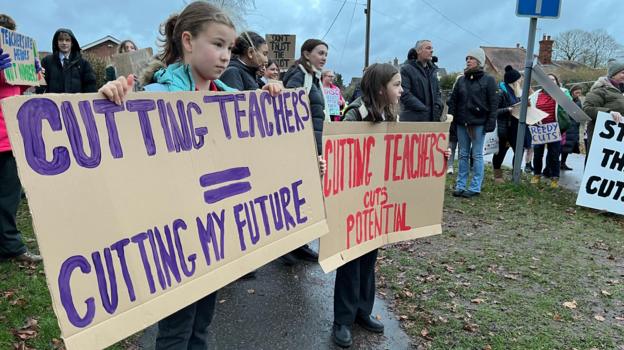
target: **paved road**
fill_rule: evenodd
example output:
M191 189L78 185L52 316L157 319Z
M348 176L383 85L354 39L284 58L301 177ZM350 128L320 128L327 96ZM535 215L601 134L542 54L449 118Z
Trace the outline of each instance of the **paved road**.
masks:
M275 260L258 270L257 279L236 281L219 291L216 316L210 327L210 336L211 350L234 349L298 349L340 349L332 344L331 331L333 319L333 301L334 273L325 274L318 264L305 263L292 267L287 267ZM354 344L350 349L409 349L409 338L400 327L396 317L388 309L383 300L377 298L373 314L381 316L386 328L384 336L374 335L354 326ZM143 349L153 349L157 327L153 326L145 331L141 338L140 344Z

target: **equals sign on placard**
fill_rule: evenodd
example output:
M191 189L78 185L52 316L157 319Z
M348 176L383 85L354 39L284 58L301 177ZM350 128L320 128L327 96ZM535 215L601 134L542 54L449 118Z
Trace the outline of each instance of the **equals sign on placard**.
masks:
M224 184L228 182L237 181L250 177L250 172L248 167L236 167L216 172L204 174L199 179L200 185L205 188ZM209 204L215 203L227 198L250 191L252 187L249 181L242 181L225 185L211 189L207 189L204 193L204 201Z

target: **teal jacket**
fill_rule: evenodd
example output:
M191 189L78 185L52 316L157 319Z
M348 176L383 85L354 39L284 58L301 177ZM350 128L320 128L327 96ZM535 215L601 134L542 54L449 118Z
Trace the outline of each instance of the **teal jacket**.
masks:
M196 86L190 71L189 65L181 63L174 63L155 72L152 79L154 83L145 86L143 90L150 92L166 92L189 91L196 91ZM214 80L215 83L220 91L227 91L232 92L237 90L230 87L219 80Z

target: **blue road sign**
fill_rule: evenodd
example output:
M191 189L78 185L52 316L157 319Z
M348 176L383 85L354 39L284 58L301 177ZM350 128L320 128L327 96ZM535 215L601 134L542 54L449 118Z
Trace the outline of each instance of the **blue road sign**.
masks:
M550 18L558 18L560 14L561 2L564 0L518 0L517 5L516 11L516 15L522 17Z

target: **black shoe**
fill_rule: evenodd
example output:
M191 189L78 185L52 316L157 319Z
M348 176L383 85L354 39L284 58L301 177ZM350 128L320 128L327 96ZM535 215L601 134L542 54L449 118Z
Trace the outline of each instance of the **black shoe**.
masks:
M257 270L254 270L242 276L241 279L245 280L250 279L254 279L256 278L256 274Z
M451 194L455 197L462 197L462 196L465 191L466 190L456 190Z
M351 331L350 327L334 323L333 328L332 334L332 338L335 344L343 348L349 348L352 344L352 338Z
M383 333L384 331L384 327L383 323L382 323L371 315L367 315L369 316L360 316L356 317L356 321L354 321L358 324L363 328L371 332L376 333Z
M318 258L319 258L318 254L307 245L298 248L293 252L297 258L301 259L302 260L313 262L318 262Z
M472 198L480 195L480 193L478 192L474 192L469 190L462 193L462 197L467 198Z
M533 168L531 164L532 163L526 163L525 166L525 170L524 168L525 173L533 173Z
M292 266L297 264L298 262L299 264L299 259L294 255L295 254L291 252L284 255L279 258L282 263L287 266Z
M560 168L561 170L572 171L573 169L567 166L567 164L561 164Z

